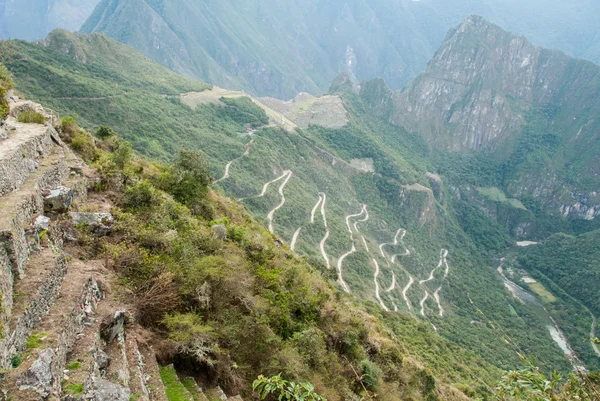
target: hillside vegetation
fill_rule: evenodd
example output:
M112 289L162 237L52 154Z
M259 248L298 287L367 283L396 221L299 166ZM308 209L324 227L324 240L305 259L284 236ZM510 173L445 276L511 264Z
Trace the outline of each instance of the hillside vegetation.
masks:
M452 160L441 154L431 155L429 147L419 133L410 133L375 116L365 101L355 93L350 82L338 81L333 90L347 112L348 123L338 129L312 125L303 130L283 129L265 119L265 111L246 98L224 99L191 108L180 100L190 92L200 92L209 86L178 76L144 58L135 51L101 35L72 35L57 31L42 43L3 42L1 56L15 76L21 92L60 111L61 115L75 114L80 124L94 133L99 126L109 125L143 155L171 161L182 147L202 152L208 162L208 171L224 194L236 198L258 220L302 256L336 287L367 303L370 313L380 314L385 322L422 322L436 329L441 337L459 347L474 352L499 369L511 369L523 365L518 349L536 358L546 373L555 368L567 373L572 367L530 306L514 300L493 268L492 256L512 243L511 233L503 221L492 222L490 213L457 204L457 187L463 200L485 198L479 191L463 192L463 174L476 175L482 188L499 187L486 176L490 166L480 159L479 170L460 169L461 164L453 164L447 174L441 167ZM498 197L483 201L514 220L515 227L532 217L532 212ZM193 207L202 215L207 207L199 203ZM446 363L433 357L428 359L442 366Z

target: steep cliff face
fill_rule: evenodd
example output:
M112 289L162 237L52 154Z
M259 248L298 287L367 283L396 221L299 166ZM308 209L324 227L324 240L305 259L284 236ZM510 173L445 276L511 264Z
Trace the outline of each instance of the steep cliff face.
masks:
M457 27L450 31L447 38L430 63L426 71L415 79L405 91L393 95L394 106L390 114L391 121L421 132L439 147L454 150L475 149L496 150L500 143L519 133L530 109L545 107L554 107L555 121L565 128L565 135L578 130L593 131L594 120L585 119L589 109L598 110L600 106L600 99L593 95L597 94L600 69L591 63L570 58L562 53L533 46L524 38L513 35L477 16L471 16ZM584 125L566 124L559 119L568 111L576 111L568 115L574 120L583 121ZM588 110L576 110L569 104L574 101Z
M599 157L600 103L600 67L590 62L571 58L560 52L534 46L525 39L508 32L478 16L471 16L452 30L423 73L401 92L392 92L379 81L362 84L361 94L378 114L385 116L393 123L422 134L435 149L455 152L484 151L497 162L510 195L519 197L532 195L540 199L554 213L577 218L593 219L597 214L593 196L583 195L597 192L600 185ZM583 202L581 207L574 206Z

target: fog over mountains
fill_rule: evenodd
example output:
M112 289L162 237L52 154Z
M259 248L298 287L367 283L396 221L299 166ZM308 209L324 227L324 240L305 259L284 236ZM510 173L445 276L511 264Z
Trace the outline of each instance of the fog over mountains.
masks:
M423 69L445 37L447 30L471 14L478 14L510 31L527 36L534 44L560 49L573 56L600 62L600 33L596 23L600 14L600 4L593 0L562 1L550 0L517 1L513 0L476 1L442 0L378 0L332 1L298 0L280 2L273 0L210 1L188 0L102 0L91 15L96 0L74 1L36 1L18 2L7 0L0 2L0 38L40 39L56 26L75 31L82 23L84 32L100 32L136 48L148 57L180 73L226 87L247 90L259 95L291 98L301 91L320 93L327 91L332 80L339 72L346 71L359 80L383 77L393 89L399 89ZM84 25L85 16L90 15Z

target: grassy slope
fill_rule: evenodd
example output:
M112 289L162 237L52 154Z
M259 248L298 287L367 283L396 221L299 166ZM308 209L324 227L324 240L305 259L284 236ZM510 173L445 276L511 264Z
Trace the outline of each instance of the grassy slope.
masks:
M426 278L438 262L441 247L449 250L450 274L440 294L447 313L439 319L437 307L431 297L426 305L427 319L447 338L478 353L496 365L505 368L520 364L513 348L503 341L499 332L487 324L474 306L479 308L522 347L548 367L567 368L566 362L543 328L536 325L536 321L513 316L509 299L500 281L472 241L457 222L452 204L443 200L450 198L443 188L441 197L430 204L426 192L403 191L402 185L418 184L428 187L425 172L433 168L426 158L427 148L419 138L371 116L360 99L348 92L343 92L344 103L354 117L348 126L336 131L312 127L303 132L288 132L273 128L258 130L250 153L232 164L229 179L219 184L227 195L248 197L259 193L263 184L290 169L295 173L285 190L287 202L275 215L275 232L288 242L298 227L303 227L296 249L317 265L324 265L318 246L326 231L318 214L314 225L309 223L310 211L317 201L319 191L328 195L326 213L331 233L325 247L335 268L339 256L350 250L351 244L344 217L360 211L360 203L368 203L371 219L360 226L374 256L381 266L380 285L386 289L391 283L394 268L400 289L382 295L383 302L391 308L395 303L401 312L409 312L400 291L409 280L399 266L390 266L378 254L377 244L391 241L399 227L409 230L404 242L412 251L411 257L399 260L417 280ZM153 157L170 158L180 146L202 149L211 161L213 176L220 177L226 162L242 155L249 138L239 136L245 121L237 119L225 106L209 105L192 110L168 95L206 88L205 84L179 77L127 48L99 35L74 37L58 31L49 46L19 42L2 43L2 58L15 75L21 92L65 113L78 113L83 126L110 125L139 151ZM355 294L374 303L373 264L356 237L358 252L347 259L344 265L344 277ZM245 205L260 221L281 200L277 192L280 182L270 187L265 197L243 200ZM345 159L370 157L375 160L376 174L358 172L338 161L335 165L317 148L325 148ZM424 290L414 285L407 295L417 307ZM431 293L443 282L439 270L428 288ZM515 306L523 317L530 314L526 306ZM71 47L70 56L55 51ZM338 278L332 270L324 272L327 277ZM86 62L73 61L73 53L81 60L84 55ZM404 252L403 246L385 252Z

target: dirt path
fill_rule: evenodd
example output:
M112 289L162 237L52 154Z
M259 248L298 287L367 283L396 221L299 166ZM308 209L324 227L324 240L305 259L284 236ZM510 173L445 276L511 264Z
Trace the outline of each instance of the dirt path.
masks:
M383 302L380 296L380 287L378 281L378 277L380 272L380 268L378 263L376 259L374 257L372 260L375 267L374 279L375 287L375 296L378 301L380 305L385 311L390 311L387 307Z
M424 312L425 303L427 300L429 296L429 291L428 293L425 289L425 295L420 302L420 306L421 308L420 312L422 316L425 316L425 310Z
M320 246L321 253L326 263L327 270L331 268L329 256L327 254L325 250L325 245L328 238L330 234L327 223L325 210L326 200L326 193L319 193L320 197L322 197L322 200L320 209L326 231L325 235L321 241Z
M435 271L441 267L442 267L444 258L444 250L443 248L440 252L440 259L438 264L431 272L428 278L423 280L419 281L419 284L422 285L428 282L433 280L435 278L434 275Z
M338 260L337 264L338 276L338 280L340 284L345 292L349 293L351 292L349 287L343 278L343 262L345 258L356 252L356 249L354 241L354 235L350 223L350 219L360 216L365 213L366 209L366 205L361 205L361 212L357 214L347 215L345 219L347 227L349 232L352 245L351 250L341 256ZM318 205L318 203L315 207L315 211Z
M310 219L311 224L314 224L316 211L317 211L323 199L320 192L319 194L319 198L317 202L313 208L311 212L311 221Z
M243 157L248 156L251 149L251 145L255 142L253 137L250 142L248 144L242 156L236 158L228 162L225 167L223 177L213 182L215 184L229 178L229 173L232 163L242 158Z
M300 233L302 229L302 227L299 227L293 235L290 245L290 249L293 251L295 250L295 246Z
M290 170L285 170L284 175L286 177L280 186L277 192L281 195L281 200L279 204L269 212L267 216L268 222L268 228L271 233L274 233L273 221L274 213L284 205L286 201L285 196L283 191L288 182L294 173Z
M439 294L442 288L443 284L449 273L449 266L446 257L447 259L448 251L444 249L442 251L443 263L445 267L445 270L442 282L439 287L438 287L434 293L434 297L438 306L440 317L443 317L444 311L440 301L440 297Z
M412 304L408 298L407 295L408 290L409 290L414 283L415 281L413 277L414 276L410 276L409 283L403 288L402 293L403 298L405 301L405 302L409 308L409 310L412 310L413 309Z
M396 277L394 272L392 270L392 282L390 286L386 290L386 292L390 292L394 290L396 287Z

